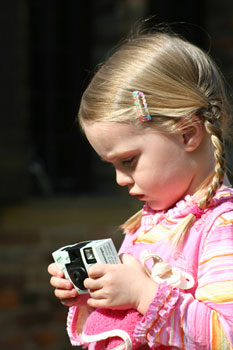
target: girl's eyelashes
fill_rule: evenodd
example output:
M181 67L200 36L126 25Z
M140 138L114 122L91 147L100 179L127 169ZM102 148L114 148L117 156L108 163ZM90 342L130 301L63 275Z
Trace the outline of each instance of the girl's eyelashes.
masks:
M132 167L134 166L136 157L132 157L128 159L126 159L121 161L121 164L125 167Z
M113 161L107 161L102 158L101 159L102 161L110 163L114 168L121 166L122 167L128 168L132 168L136 166L136 161L137 163L138 156L132 156L128 158L118 158L117 160Z

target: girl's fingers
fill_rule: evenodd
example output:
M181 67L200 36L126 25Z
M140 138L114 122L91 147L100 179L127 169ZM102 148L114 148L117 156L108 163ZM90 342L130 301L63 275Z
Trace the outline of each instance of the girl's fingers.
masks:
M55 289L54 293L56 294L54 295L64 303L66 300L71 299L72 299L72 301L70 300L73 304L74 302L74 298L77 297L78 297L78 293L74 288L70 290Z
M73 288L73 285L70 281L63 278L55 277L53 276L52 278L51 276L50 283L54 288L61 289L69 290Z
M92 265L88 271L88 276L94 279L97 278L101 277L102 276L106 273L106 266L108 265L102 264L96 264Z
M64 273L60 270L56 263L53 263L48 266L48 271L50 275L60 277L60 278L64 277Z
M84 285L88 290L92 290L93 291L98 290L102 288L102 282L101 278L95 279L90 278L86 278L84 281Z
M103 291L101 290L90 290L89 293L91 298L97 300L106 300L105 296L103 295Z
M109 307L106 301L106 299L95 299L89 298L87 301L87 305L93 308L107 308Z

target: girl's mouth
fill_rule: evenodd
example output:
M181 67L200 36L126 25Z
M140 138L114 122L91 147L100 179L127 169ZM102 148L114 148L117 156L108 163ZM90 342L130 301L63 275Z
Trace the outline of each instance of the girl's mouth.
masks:
M132 196L138 197L136 198L140 201L143 201L144 199L144 195L142 194L135 194Z
M137 200L143 201L144 199L144 195L137 195L135 196L139 199Z
M142 194L132 193L128 193L132 196L134 196L138 198L136 199L143 201L144 199L144 195Z

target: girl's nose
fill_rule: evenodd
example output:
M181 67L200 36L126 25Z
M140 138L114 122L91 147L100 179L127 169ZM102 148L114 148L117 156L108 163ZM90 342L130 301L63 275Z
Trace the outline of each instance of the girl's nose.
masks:
M116 181L118 185L122 186L126 186L131 185L133 184L133 180L131 176L130 175L123 172L119 170L116 170Z

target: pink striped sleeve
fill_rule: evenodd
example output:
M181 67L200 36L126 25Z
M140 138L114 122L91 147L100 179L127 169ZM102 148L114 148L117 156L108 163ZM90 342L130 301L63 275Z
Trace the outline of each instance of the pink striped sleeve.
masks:
M204 247L200 257L198 269L198 286L196 290L195 296L177 289L167 286L162 294L159 290L149 309L135 329L135 337L143 343L147 343L150 347L155 348L160 344L186 350L197 350L201 349L206 350L233 349L233 219L233 212L230 212L218 218L217 223L209 233L205 241ZM176 295L176 302L168 296ZM153 313L153 322L150 322ZM160 312L156 312L159 306Z

